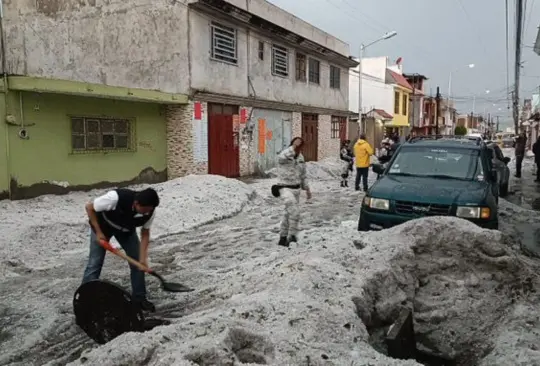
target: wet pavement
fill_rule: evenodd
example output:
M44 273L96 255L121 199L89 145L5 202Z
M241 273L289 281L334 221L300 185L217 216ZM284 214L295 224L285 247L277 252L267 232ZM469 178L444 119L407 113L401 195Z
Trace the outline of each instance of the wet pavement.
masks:
M522 171L522 178L514 178L515 169L515 165L513 161L510 163L511 175L509 196L505 198L508 201L527 209L531 209L540 211L540 183L534 182L536 175L536 169L533 157L527 157L524 161Z
M536 168L534 162L534 157L526 157L523 163L521 179L514 177L515 171L515 164L513 160L510 164L511 174L509 195L504 199L525 209L538 211L538 218L540 218L540 183L534 182L536 175ZM530 216L519 212L514 212L510 220L511 224L502 226L501 230L521 241L523 249L531 255L540 258L540 220L531 220ZM507 221L503 219L502 222Z

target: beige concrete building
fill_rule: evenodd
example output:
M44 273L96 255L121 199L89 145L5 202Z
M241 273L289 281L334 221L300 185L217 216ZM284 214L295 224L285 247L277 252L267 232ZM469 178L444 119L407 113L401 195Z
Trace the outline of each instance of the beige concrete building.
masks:
M167 175L168 179L189 174L216 174L232 177L264 172L275 166L277 153L286 146L294 136L303 136L306 141L305 155L308 160L319 160L338 155L340 140L346 136L348 110L349 69L358 63L349 57L349 45L263 0L127 0L122 2L66 0L59 2L18 0L4 2L7 66L8 74L164 92L172 96L172 103L161 103L167 131ZM174 95L188 95L188 103L174 103Z

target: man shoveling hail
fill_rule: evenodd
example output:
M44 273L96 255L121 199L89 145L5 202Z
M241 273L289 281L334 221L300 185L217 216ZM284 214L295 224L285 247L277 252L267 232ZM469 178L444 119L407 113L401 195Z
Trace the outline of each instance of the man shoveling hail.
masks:
M159 203L159 197L156 191L150 188L138 192L127 189L118 189L110 191L86 204L86 211L88 215L91 227L90 240L90 247L88 263L83 276L83 284L92 280L99 279L105 257L106 249L100 245L100 242L109 242L111 238L115 238L128 256L139 261L144 265L148 267L148 249L150 237L150 228L155 216L155 210ZM145 273L130 264L133 301L138 304L143 311L155 311L155 307L146 297ZM141 227L141 236L140 241L136 231L137 227Z

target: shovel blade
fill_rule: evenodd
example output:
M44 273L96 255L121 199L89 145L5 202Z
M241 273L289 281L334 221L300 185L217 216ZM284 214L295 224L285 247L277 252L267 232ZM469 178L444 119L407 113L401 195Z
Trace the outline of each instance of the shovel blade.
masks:
M181 293L184 292L191 292L195 290L184 285L179 283L175 283L163 282L162 284L162 288L164 291Z

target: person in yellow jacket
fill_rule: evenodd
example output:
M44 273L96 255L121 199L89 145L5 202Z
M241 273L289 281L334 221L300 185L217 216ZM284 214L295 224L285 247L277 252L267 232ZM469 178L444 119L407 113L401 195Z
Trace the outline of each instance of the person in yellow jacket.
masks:
M353 149L354 153L356 169L355 190L360 191L360 181L363 180L363 190L366 191L368 190L368 179L370 163L371 157L374 153L372 146L367 142L365 134L361 134L359 139L355 144Z

